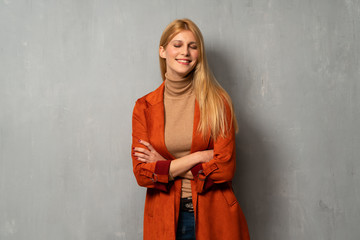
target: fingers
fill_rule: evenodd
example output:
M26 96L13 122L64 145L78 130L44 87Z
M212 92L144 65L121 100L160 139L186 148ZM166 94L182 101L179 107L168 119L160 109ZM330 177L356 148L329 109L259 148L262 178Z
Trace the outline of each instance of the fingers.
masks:
M144 162L152 162L148 155L147 155L140 153L137 152L133 153L133 154L137 160Z
M143 154L150 155L150 151L146 149L138 147L134 147L133 150L136 152L145 153Z
M146 159L148 158L148 155L147 155L140 153L135 152L133 155L139 158Z
M133 155L137 157L138 160L145 162L151 162L162 161L167 160L159 154L154 148L151 144L141 139L140 138L139 143L140 143L147 147L147 149L140 147L135 147L133 148L134 152Z
M151 151L155 151L155 150L151 144L145 141L140 139L139 142L140 143L144 145Z
M143 158L138 157L137 160L144 162L148 162L149 161Z
M138 160L144 162L150 162L149 155L152 153L148 150L143 148L138 147L134 147L133 150L134 151L133 154L136 158Z

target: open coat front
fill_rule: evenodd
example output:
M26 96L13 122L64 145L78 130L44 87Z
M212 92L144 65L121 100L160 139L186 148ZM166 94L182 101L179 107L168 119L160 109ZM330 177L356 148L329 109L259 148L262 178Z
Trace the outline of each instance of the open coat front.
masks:
M191 170L195 178L191 182L196 229L196 240L226 240L249 239L249 235L246 220L233 192L231 183L235 169L235 143L234 128L229 133L225 138L220 137L214 142L210 137L204 139L197 131L200 116L199 107L195 102L194 123L191 152L214 149L214 158L206 163L197 164ZM168 160L151 163L146 163L139 161L133 156L133 170L139 186L147 187L144 216L144 240L175 240L181 192L181 178L171 182L168 175L170 163L174 158L167 150L164 139L164 82L158 89L137 100L133 111L132 128L132 147L145 147L137 141L141 139L151 143L158 153ZM227 108L227 119L230 119L230 112ZM229 126L233 125L229 121Z

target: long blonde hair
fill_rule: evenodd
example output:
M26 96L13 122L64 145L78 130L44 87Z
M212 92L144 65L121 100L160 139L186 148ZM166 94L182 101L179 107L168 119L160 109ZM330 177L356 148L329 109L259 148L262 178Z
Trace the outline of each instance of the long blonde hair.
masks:
M224 137L233 126L236 132L238 131L238 126L234 112L231 99L225 90L219 84L209 68L205 52L203 37L200 30L195 23L188 19L177 19L170 23L165 29L161 37L159 47L163 46L164 50L172 38L180 32L186 30L190 30L195 36L199 53L197 64L194 69L193 83L196 100L198 101L200 112L200 118L198 130L205 138L210 132L210 136L216 140L219 136ZM164 81L167 66L166 65L166 59L159 57L161 74ZM226 107L224 101L225 100L229 106L232 126L228 126L226 116Z

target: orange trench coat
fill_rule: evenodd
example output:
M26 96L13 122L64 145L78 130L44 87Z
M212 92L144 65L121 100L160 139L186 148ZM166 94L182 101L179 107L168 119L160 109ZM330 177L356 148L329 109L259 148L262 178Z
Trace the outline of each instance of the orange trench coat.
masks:
M219 137L215 142L209 137L204 139L197 130L200 116L199 107L196 101L194 115L194 124L191 149L191 153L209 149L214 149L214 156L212 160L206 163L198 164L191 169L195 180L191 180L192 196L193 201L197 240L246 240L250 239L245 218L233 191L231 182L235 171L235 136L233 128L226 137ZM158 89L137 100L133 111L132 126L132 147L145 147L137 141L141 139L151 143L158 153L168 160L149 163L140 162L132 155L134 174L139 185L147 188L144 213L144 230L143 234L145 240L175 240L179 210L181 187L181 178L170 182L168 174L170 163L174 158L167 150L164 139L164 82Z

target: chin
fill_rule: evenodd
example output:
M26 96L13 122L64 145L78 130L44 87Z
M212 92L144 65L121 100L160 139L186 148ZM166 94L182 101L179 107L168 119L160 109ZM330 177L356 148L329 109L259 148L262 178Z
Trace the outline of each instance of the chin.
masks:
M177 73L179 76L183 76L184 77L191 73L194 69L193 67L191 70L182 71L178 71Z

